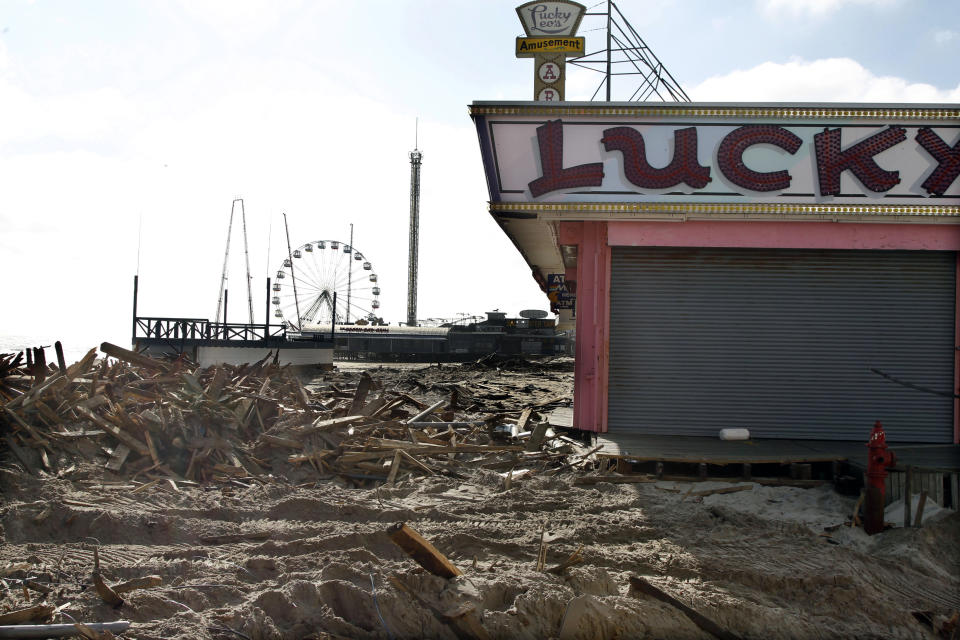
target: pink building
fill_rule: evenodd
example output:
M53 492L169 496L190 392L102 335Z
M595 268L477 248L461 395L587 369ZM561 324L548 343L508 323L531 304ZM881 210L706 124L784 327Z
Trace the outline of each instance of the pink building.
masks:
M960 443L958 286L960 232L960 106L918 105L475 102L472 106L490 193L490 213L522 254L543 290L563 288L572 295L557 297L562 322L576 329L574 426L596 432L716 436L721 428L747 428L755 437L860 441L876 419L882 421L892 442Z

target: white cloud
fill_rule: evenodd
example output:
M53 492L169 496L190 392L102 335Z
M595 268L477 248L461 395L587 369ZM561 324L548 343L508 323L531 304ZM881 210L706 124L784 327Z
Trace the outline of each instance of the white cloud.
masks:
M886 7L896 4L902 0L758 0L758 4L764 14L768 16L788 16L792 17L807 16L818 18L825 16L841 9L845 6L862 6Z
M934 35L934 40L936 44L941 46L946 45L960 38L960 34L950 30L939 30Z
M798 59L785 63L766 62L747 70L738 70L722 76L714 76L686 90L694 101L744 102L748 101L859 102L911 102L946 103L960 101L960 85L951 89L943 89L922 83L913 83L901 78L889 76L877 76L857 62L848 58L834 58L811 61Z

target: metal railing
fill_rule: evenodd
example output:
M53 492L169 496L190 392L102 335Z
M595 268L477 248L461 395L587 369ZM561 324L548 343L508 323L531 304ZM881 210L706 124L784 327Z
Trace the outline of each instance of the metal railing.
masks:
M262 341L266 339L286 339L286 325L243 324L239 323L214 323L206 319L190 318L136 317L134 339L181 340L209 340Z

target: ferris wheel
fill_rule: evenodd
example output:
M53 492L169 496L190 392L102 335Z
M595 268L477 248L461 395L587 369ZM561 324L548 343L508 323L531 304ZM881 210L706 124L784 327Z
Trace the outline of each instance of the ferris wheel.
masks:
M310 324L327 325L333 321L338 324L375 319L379 305L380 288L372 264L354 246L335 240L318 240L301 246L291 252L292 258L286 258L276 273L276 279L272 286L272 304L274 308L274 316L290 326L299 327Z

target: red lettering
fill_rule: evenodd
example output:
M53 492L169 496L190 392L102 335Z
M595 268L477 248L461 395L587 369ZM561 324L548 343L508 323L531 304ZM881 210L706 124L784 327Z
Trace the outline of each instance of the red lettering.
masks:
M803 143L801 138L782 127L771 125L748 125L734 130L723 139L718 149L718 163L721 173L729 180L738 186L754 191L765 192L785 189L789 187L792 179L789 173L785 170L770 172L759 172L748 169L743 160L743 154L750 146L763 143L774 145L794 155Z
M615 127L604 131L601 141L607 151L619 151L623 154L625 175L629 182L638 187L649 189L665 189L684 183L695 189L702 189L710 180L710 169L699 164L697 157L697 131L695 127L676 130L674 134L674 152L672 160L666 167L658 169L651 166L646 157L644 140L641 133L631 127Z
M536 128L543 176L530 182L528 186L532 195L536 197L552 191L577 187L600 186L604 176L602 163L593 163L585 164L563 169L563 129L561 120L554 120Z
M928 127L921 127L914 139L939 163L937 167L921 185L929 193L942 196L960 174L960 140L952 148Z
M844 150L841 149L841 129L827 129L814 136L815 149L820 192L822 196L840 194L840 179L842 172L849 169L867 189L876 192L888 191L900 182L899 172L883 170L874 160L874 156L906 139L906 133L904 127L892 126Z

